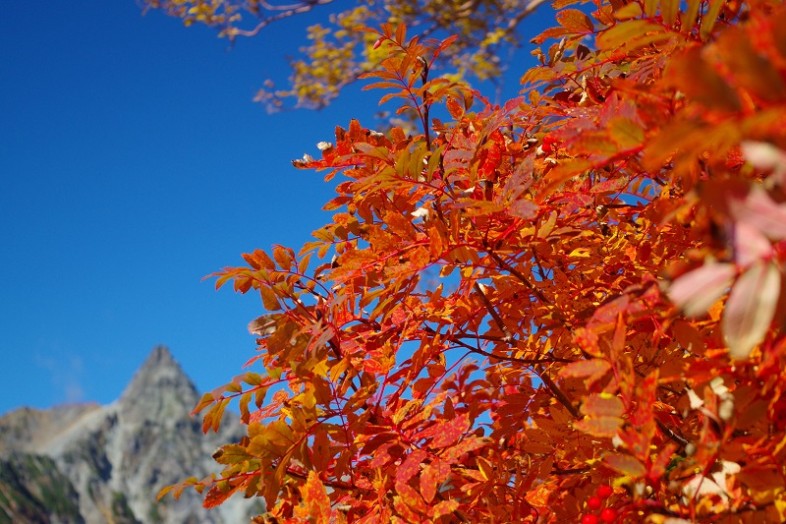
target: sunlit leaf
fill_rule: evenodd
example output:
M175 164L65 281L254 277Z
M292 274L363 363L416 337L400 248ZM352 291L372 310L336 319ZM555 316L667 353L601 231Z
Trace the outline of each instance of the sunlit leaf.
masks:
M772 321L780 293L781 273L778 267L773 263L761 261L754 264L739 277L733 287L726 305L722 320L722 326L725 340L731 356L736 359L746 359L753 348L763 341Z
M590 18L582 11L575 9L564 9L557 12L557 20L562 26L571 31L578 33L592 33L594 30L594 26Z
M654 43L668 40L671 36L662 25L643 20L629 20L623 21L604 31L598 34L596 40L596 44L599 49L615 49L623 47L630 52L644 46Z
M629 455L618 453L608 453L603 460L604 464L619 473L633 480L640 478L646 473L645 467L635 458Z
M736 273L734 265L726 263L708 262L702 266L679 277L668 287L668 294L670 299L689 316L697 316L703 314L728 291Z

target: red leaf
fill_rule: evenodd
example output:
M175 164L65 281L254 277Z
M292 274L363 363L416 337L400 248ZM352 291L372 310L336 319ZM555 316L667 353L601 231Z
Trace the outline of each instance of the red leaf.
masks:
M396 481L399 482L405 483L415 475L418 473L421 465L428 456L428 453L419 449L417 449L410 453L400 466L396 469Z
M244 484L243 482L239 482L233 486L228 486L226 482L222 482L214 485L210 488L203 501L203 507L207 509L213 508L225 502L230 496L241 488Z
M426 502L431 504L436 494L438 487L446 481L450 473L450 466L444 462L438 461L426 466L420 476L420 485L421 493Z
M440 430L431 442L431 446L437 448L444 448L452 445L458 441L469 428L470 426L469 418L467 414L461 414L452 420L440 426Z
M688 322L683 320L676 320L672 327L672 331L676 340L684 350L693 353L703 353L705 348L705 344L699 331L692 325Z

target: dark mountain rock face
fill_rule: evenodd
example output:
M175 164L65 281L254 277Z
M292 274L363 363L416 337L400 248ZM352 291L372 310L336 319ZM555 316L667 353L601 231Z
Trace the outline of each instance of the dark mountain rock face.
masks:
M47 410L19 409L0 418L0 523L105 524L181 524L185 522L223 524L248 522L251 516L263 512L262 502L232 499L217 509L203 510L198 494L186 490L179 501L166 498L158 504L155 497L160 488L192 476L205 476L218 469L209 456L218 444L240 437L241 428L236 418L227 417L220 435L202 435L198 421L188 415L200 396L195 387L165 347L158 347L151 354L117 401L107 406L85 405L64 406Z
M58 522L72 524L81 524L85 522L79 513L78 495L70 481L60 473L54 461L48 457L23 454L19 454L0 461L0 523L15 523L20 522L39 523Z

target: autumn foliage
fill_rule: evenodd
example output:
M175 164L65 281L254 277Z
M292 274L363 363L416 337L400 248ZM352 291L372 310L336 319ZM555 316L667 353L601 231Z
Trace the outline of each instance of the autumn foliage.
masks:
M440 65L449 65L454 77L470 76L485 80L495 80L509 64L500 57L508 56L512 48L520 46L524 32L519 29L523 22L544 0L379 0L372 1L288 0L278 3L261 0L137 0L146 10L157 9L181 19L185 25L200 24L217 30L219 35L234 42L246 37L255 36L270 26L313 11L324 15L319 21L306 28L304 45L289 60L291 74L286 85L278 85L272 80L267 80L255 99L272 111L285 108L293 103L298 107L323 107L336 97L346 85L353 83L365 72L376 69L382 56L375 45L376 35L357 29L362 26L377 27L382 23L416 27L418 32L433 35L449 33L460 38L441 54Z
M539 66L523 74L524 96L495 107L467 85L429 73L451 43L407 38L404 26L387 26L375 37L385 59L366 78L421 123L421 133L410 137L397 127L380 134L355 120L295 165L340 178L336 197L325 206L335 215L299 252L280 246L243 255L248 265L219 272L216 284L259 294L266 312L250 324L259 348L246 373L204 397L195 410L204 414L204 430L216 429L229 402L236 398L248 436L215 452L224 469L219 477L182 483L205 491L205 506L215 506L231 495L262 496L275 522L661 522L786 522L786 295L783 291L786 234L786 10L779 0L597 1L591 10L571 8L572 0L556 0L558 26L537 35Z

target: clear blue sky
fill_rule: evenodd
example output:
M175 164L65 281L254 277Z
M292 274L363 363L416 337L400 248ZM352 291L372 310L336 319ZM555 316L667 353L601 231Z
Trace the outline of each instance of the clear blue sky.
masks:
M5 2L0 16L0 271L3 280L0 290L0 414L24 405L42 408L66 402L115 400L155 344L166 344L201 391L226 383L254 353L254 341L244 326L262 311L257 297L237 295L228 288L219 292L203 277L224 266L241 264L240 253L279 242L297 248L329 217L319 210L332 194L317 173L294 170L289 161L306 153L316 154L316 142L331 139L334 127L356 116L371 125L378 95L353 89L324 111L294 111L270 115L251 99L267 77L284 80L288 72L284 56L303 44L303 27L322 15L296 18L272 27L256 39L241 41L232 49L207 28L184 28L179 21L154 12L142 17L133 0L84 0L80 2Z

